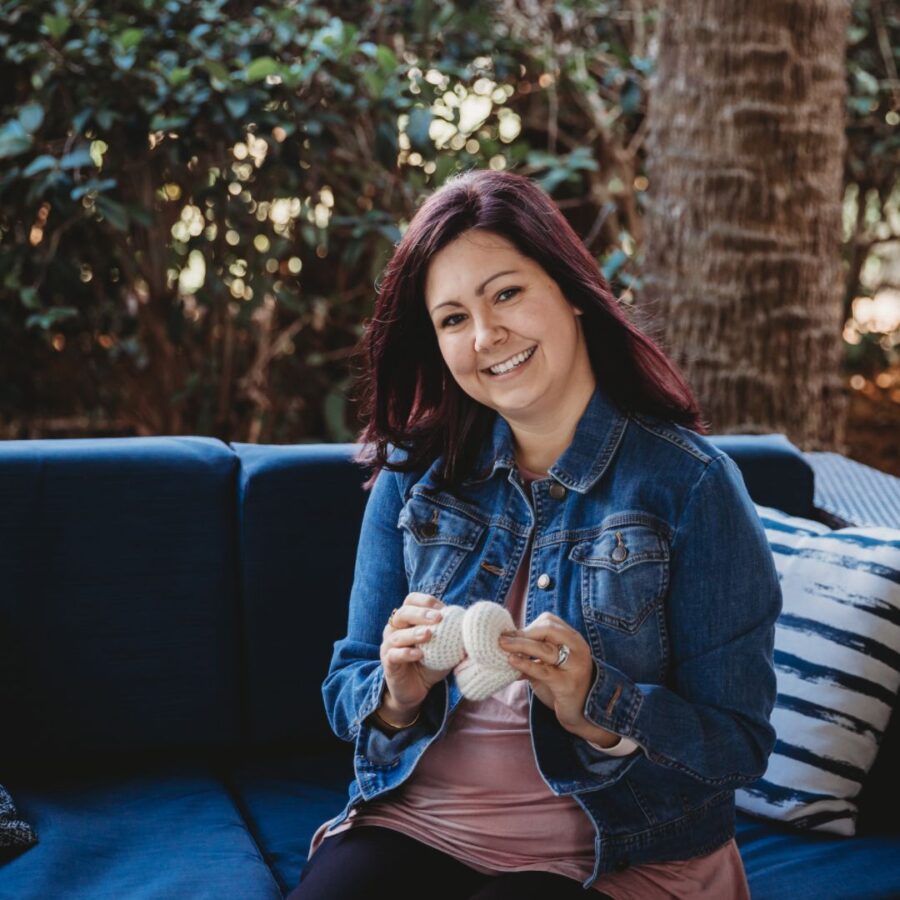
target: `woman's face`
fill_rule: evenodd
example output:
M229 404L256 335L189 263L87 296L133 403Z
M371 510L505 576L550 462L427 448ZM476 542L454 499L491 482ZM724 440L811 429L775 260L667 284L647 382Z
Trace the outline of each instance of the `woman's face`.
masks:
M510 242L496 233L473 229L461 235L434 256L428 269L425 287L426 306L437 336L440 352L455 381L469 396L511 420L521 421L557 412L569 397L589 394L595 383L580 322L581 311L568 302L553 279L534 261L520 254ZM520 361L519 366L494 375L488 367ZM523 353L531 354L524 362L520 360Z

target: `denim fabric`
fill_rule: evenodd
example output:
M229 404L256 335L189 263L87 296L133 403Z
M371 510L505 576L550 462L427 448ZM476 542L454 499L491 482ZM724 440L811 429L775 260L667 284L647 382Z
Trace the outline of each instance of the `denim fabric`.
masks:
M484 599L503 604L531 534L533 547L526 602L526 625L546 609L583 633L598 664L583 712L594 724L637 741L642 751L614 758L565 730L529 687L531 736L538 770L554 794L574 796L595 827L595 866L586 888L602 873L644 863L702 855L724 844L734 833L734 789L761 776L776 738L769 721L776 690L773 662L774 623L781 609L781 589L768 542L736 463L704 437L675 424L644 415L621 413L598 385L580 420L571 444L549 469L549 477L532 483L530 504L515 465L511 428L499 414L471 477L456 497L447 492L427 496L441 461L418 473L381 472L370 493L363 518L349 605L348 635L336 642L322 691L327 716L336 736L356 744L348 804L335 822L343 821L353 807L404 783L429 745L441 736L462 697L452 673L430 691L416 725L389 738L365 720L381 702L385 681L378 653L387 617L410 591L422 591L463 607Z

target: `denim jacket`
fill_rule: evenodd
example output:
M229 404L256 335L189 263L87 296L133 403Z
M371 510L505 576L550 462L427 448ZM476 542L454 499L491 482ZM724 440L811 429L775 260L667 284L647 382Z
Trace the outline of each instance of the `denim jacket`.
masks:
M503 604L530 538L534 537L524 617L526 626L545 610L555 613L586 637L596 664L583 715L597 726L631 738L640 748L625 756L611 756L564 729L528 685L531 742L538 771L554 795L572 795L589 817L595 829L595 864L586 889L602 874L632 865L701 856L726 843L734 835L734 790L763 774L776 737L769 720L776 688L773 660L774 625L782 606L781 588L767 540L736 463L704 437L674 423L641 414L621 412L598 385L579 421L572 442L527 495L515 463L511 428L498 414L473 472L481 474L463 482L459 498L447 492L426 496L442 458L422 473L381 472L372 487L364 513L350 598L347 636L336 642L322 692L328 721L338 738L356 743L348 803L333 824L342 823L356 806L403 784L431 743L441 738L462 696L452 673L430 689L416 724L390 738L366 720L381 701L385 679L378 651L389 614L414 590L466 607L481 599Z

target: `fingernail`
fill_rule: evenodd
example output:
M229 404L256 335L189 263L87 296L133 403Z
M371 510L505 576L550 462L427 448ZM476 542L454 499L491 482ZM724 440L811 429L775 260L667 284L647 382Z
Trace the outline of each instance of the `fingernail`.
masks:
M427 626L420 626L415 629L414 633L417 637L421 637L430 632Z
M437 618L439 614L436 610L426 610L425 617L430 620L433 620Z

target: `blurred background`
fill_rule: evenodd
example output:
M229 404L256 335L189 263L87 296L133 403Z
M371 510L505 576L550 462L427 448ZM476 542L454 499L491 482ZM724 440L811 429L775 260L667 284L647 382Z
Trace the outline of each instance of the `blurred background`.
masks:
M879 0L761 4L736 16L728 3L501 0L494 2L246 2L167 0L0 2L0 439L183 434L268 443L353 441L358 429L354 350L372 309L381 270L423 196L459 169L511 169L535 178L553 197L599 262L617 296L656 322L654 335L684 370L716 433L784 432L803 450L833 450L900 476L900 17L896 6Z

